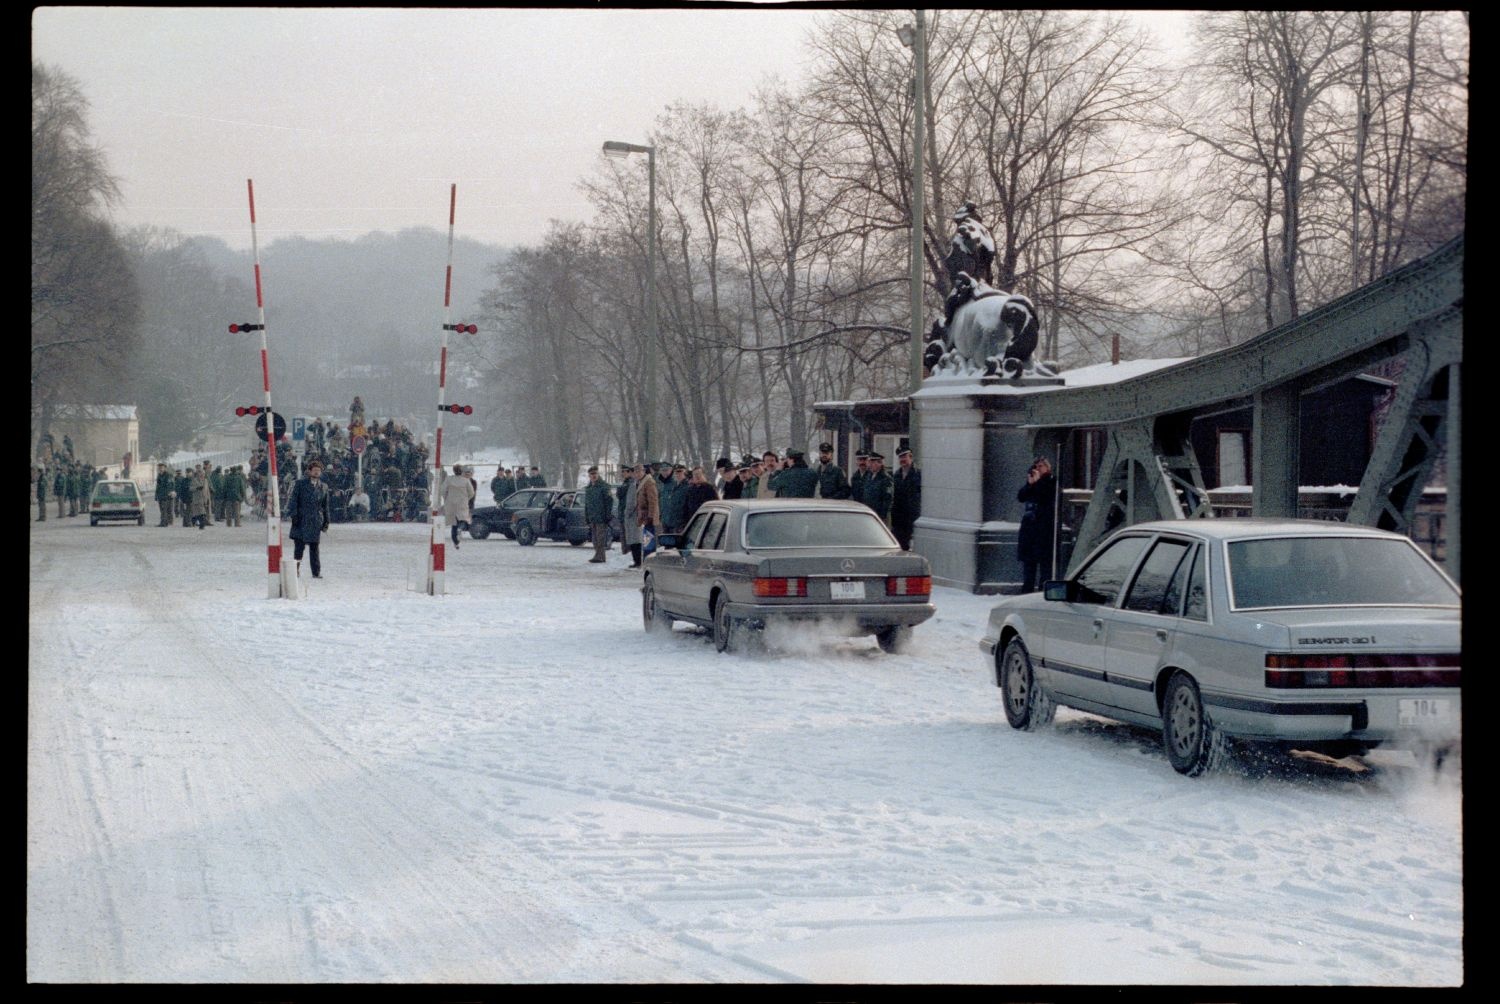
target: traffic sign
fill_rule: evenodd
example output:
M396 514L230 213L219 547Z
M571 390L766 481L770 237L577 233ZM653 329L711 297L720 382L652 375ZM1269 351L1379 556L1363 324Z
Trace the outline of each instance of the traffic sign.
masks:
M357 456L363 453L366 446L366 438L361 435L355 435L351 441L351 450Z
M302 416L296 416L292 418L292 437L293 443L299 445L303 443L306 437L306 433L307 419Z
M286 420L280 413L274 413L274 425L275 439L279 442L284 436L286 432ZM266 421L267 415L263 413L257 419L255 428L257 436L264 441L268 441Z

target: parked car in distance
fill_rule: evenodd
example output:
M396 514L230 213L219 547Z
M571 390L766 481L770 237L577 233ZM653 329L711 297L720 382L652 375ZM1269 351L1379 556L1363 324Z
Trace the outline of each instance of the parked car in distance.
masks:
M91 526L96 526L103 520L129 520L143 526L145 521L145 510L138 488L134 482L126 480L102 480L93 485L88 510Z
M668 630L675 619L711 628L716 649L727 652L772 621L815 621L827 633L848 636L873 634L883 651L897 652L908 643L913 626L932 617L930 566L923 556L903 551L889 529L868 507L855 502L805 499L706 501L680 534L660 534L657 550L643 561L643 618L647 632Z
M493 532L498 532L510 539L514 539L513 517L518 510L548 506L560 494L567 490L560 488L527 488L518 490L509 495L497 506L479 507L475 509L469 531L470 536L475 539L485 539Z
M584 494L581 490L558 493L544 506L519 509L512 516L512 536L522 546L533 546L538 540L565 541L574 546L580 546L591 539L590 529L585 516ZM612 515L610 522L612 542L620 540L620 524L617 516Z
M1167 758L1178 772L1193 777L1225 764L1235 740L1347 756L1381 745L1432 750L1440 757L1457 748L1460 736L1461 592L1451 579L1405 535L1326 521L1225 518L1140 523L1106 537L1069 579L1047 582L1042 592L1006 598L993 608L981 646L995 678L1009 725L1025 732L1047 724L1061 705L1161 730Z

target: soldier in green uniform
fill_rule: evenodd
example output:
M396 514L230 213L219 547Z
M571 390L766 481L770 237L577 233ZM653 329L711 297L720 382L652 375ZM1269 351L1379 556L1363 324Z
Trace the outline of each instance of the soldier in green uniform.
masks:
M868 464L869 452L862 450L855 453L856 463L856 468L849 477L849 485L850 493L849 497L857 501L863 501L862 494L863 484L869 475Z
M849 497L849 485L843 471L834 461L832 443L824 442L819 445L819 461L814 470L818 477L818 496L827 499L845 499Z
M212 501L212 519L221 521L225 520L224 509L224 475L221 466L215 466L209 476L209 484Z
M49 474L44 465L39 468L35 484L38 507L38 514L37 521L46 521L46 506L49 478Z
M68 493L68 486L65 462L60 462L55 471L51 487L56 501L58 518L63 518L65 514L66 501L65 497Z
M223 476L224 518L227 525L237 527L241 526L241 506L246 496L247 481L241 467L237 465Z
M889 526L894 492L894 483L889 473L884 470L884 456L878 453L873 452L867 455L868 472L862 483L859 500L869 507Z
M814 498L820 483L818 475L807 466L805 459L805 453L799 450L789 449L786 454L790 465L777 473L771 482L777 498Z

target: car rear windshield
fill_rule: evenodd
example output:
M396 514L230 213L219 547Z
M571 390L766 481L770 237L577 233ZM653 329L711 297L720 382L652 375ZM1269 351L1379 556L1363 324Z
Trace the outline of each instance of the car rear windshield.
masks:
M95 487L94 500L102 502L132 502L140 500L135 484L107 484L101 483Z
M1238 541L1227 544L1233 605L1239 609L1281 607L1366 605L1459 605L1459 596L1452 584L1440 574L1412 544L1405 540L1343 537L1292 537Z
M872 512L842 511L791 511L781 512L751 513L747 518L745 544L746 548L857 547L887 548L899 546L884 525Z

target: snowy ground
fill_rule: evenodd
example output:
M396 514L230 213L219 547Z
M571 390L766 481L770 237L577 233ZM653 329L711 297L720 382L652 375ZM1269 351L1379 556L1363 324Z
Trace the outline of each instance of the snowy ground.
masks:
M937 618L918 628L912 654L884 657L868 638L819 644L792 637L768 654L721 656L696 632L649 639L640 628L638 581L617 552L604 567L585 564L588 548L466 540L450 561L448 597L408 591L426 549L425 525L336 525L325 543L324 575L302 602L265 599L265 526L157 529L153 503L146 528L53 518L31 525L28 720L27 977L32 982L877 982L1455 985L1464 979L1460 783L1399 753L1371 754L1372 768L1291 759L1194 781L1173 773L1152 733L1063 710L1052 730L1027 735L1008 729L976 643L991 599L940 589Z

